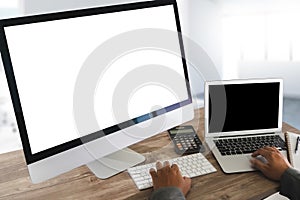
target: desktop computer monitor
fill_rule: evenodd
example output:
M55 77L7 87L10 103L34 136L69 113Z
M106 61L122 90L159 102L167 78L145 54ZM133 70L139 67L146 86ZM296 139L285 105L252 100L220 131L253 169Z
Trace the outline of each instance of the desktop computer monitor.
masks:
M177 7L175 0L159 0L95 8L46 14L1 20L0 25L1 54L25 155L26 160L32 182L37 183L53 177L85 164L100 178L107 178L143 161L144 157L125 148L170 128L193 119L193 108L186 64Z

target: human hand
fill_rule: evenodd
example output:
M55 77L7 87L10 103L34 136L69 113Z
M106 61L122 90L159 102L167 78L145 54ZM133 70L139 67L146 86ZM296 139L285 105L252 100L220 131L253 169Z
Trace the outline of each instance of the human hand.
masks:
M187 177L182 177L181 173L178 166L176 164L172 164L172 166L170 166L170 162L166 161L162 164L161 162L157 162L156 165L157 171L151 167L150 172L153 183L153 187L154 189L158 189L164 187L175 187L180 188L184 195L188 193L191 187L191 179Z
M261 171L266 176L271 179L276 180L280 180L281 177L284 172L291 166L289 162L287 160L279 151L279 150L274 147L266 147L259 149L252 154L252 157L256 157L260 155L264 157L267 161L268 162L264 163L261 161L257 159L251 159L251 162L253 166Z

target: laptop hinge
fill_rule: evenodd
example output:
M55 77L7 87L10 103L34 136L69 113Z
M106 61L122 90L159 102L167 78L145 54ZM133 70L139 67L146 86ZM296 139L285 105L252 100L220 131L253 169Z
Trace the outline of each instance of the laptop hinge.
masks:
M227 136L223 136L213 137L216 138L220 138L235 137L243 137L247 136L245 137L250 136L254 136L263 135L261 134L266 135L275 134L275 132L271 132L269 133L263 133L251 134L239 135L235 135L229 136L231 135Z

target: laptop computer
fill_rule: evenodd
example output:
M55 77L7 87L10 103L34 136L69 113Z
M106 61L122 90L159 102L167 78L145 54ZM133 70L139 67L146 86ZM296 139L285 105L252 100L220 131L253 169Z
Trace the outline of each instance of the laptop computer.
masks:
M270 78L272 79L247 79L220 81L209 81L205 82L205 140L222 169L226 173L231 173L251 171L256 170L250 165L251 154L257 149L266 146L275 146L285 156L287 155L284 138L282 131L282 116L283 94L283 83L282 79Z

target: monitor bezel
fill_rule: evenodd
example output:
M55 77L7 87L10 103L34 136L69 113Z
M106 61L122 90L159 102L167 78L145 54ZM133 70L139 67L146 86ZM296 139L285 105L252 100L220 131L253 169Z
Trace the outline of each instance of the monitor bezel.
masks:
M149 1L132 3L109 6L83 9L44 14L7 19L0 20L0 44L3 63L6 75L11 97L20 134L27 165L31 164L79 146L83 144L83 140L86 143L103 137L104 132L105 136L111 134L120 130L120 127L126 128L145 121L160 115L166 112L169 112L192 103L192 99L190 89L187 66L185 56L178 11L176 0L161 0L159 1ZM8 44L7 43L4 29L5 27L50 21L65 19L103 14L139 9L163 6L167 5L172 5L176 22L179 41L187 89L188 99L169 106L163 109L157 110L119 124L107 128L67 142L34 154L32 153L28 136L20 99L13 70L12 62L10 57Z
M204 97L204 104L205 132L205 136L206 138L213 137L232 136L243 135L253 135L263 133L278 133L282 131L282 119L283 97L283 79L279 78L268 78L264 79L260 78L251 78L249 79L242 79L224 80L220 80L206 81L205 84L204 88L205 92ZM253 83L279 83L279 102L278 123L278 127L276 128L253 130L229 131L227 132L209 132L209 86L214 85L219 85L240 84L250 84Z

